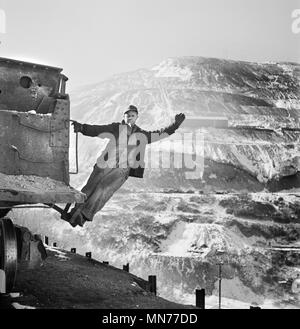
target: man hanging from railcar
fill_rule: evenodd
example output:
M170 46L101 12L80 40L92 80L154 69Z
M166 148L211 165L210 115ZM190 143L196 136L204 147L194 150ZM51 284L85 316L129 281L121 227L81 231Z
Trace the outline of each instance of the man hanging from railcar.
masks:
M105 138L109 139L108 144L98 159L90 176L86 184L81 190L87 197L86 201L82 204L75 204L74 208L66 215L61 217L66 220L74 227L78 225L82 226L87 221L92 221L95 214L103 208L106 203L112 196L125 182L129 176L139 178L143 178L145 166L144 159L144 154L146 145L168 137L176 131L185 119L185 115L182 113L175 115L175 122L169 125L168 127L153 131L146 131L136 125L138 117L138 110L136 106L130 105L124 113L123 122L116 122L106 125L90 125L73 122L75 133L79 132L87 136Z

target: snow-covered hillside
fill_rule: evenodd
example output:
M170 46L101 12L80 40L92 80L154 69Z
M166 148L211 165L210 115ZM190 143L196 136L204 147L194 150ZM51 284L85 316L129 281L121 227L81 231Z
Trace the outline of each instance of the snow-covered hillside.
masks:
M185 142L191 146L194 154L204 154L204 164L201 173L201 179L189 179L186 174L189 170L184 166L178 169L172 157L170 168L147 169L144 181L130 179L127 183L128 188L140 190L154 190L167 188L202 189L208 191L261 191L266 189L273 191L300 186L299 172L300 164L300 123L299 119L300 65L291 63L251 63L198 57L169 58L150 70L143 69L118 75L101 83L79 89L71 93L71 108L72 118L81 122L95 124L104 124L122 120L122 114L129 104L136 104L140 110L140 116L137 124L146 129L157 129L165 126L172 122L176 113L184 112L187 119L181 128L170 138L147 147L146 165L150 166L151 153L158 158L160 149L163 153L169 149L174 158ZM80 137L80 162L81 174L73 179L74 184L79 185L84 181L106 142L96 138ZM228 122L228 128L223 127L217 128L209 121L202 118L225 118ZM195 139L196 133L201 134L203 140L196 145Z

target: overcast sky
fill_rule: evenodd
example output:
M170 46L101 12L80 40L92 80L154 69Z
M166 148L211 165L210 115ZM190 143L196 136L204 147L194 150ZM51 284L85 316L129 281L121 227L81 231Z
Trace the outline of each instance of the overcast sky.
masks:
M0 0L0 9L4 9L6 16L6 34L0 34L0 56L34 61L64 68L64 72L70 79L69 87L73 88L77 86L101 81L113 74L143 68L150 68L168 57L187 56L203 56L236 59L251 61L287 61L300 62L300 34L292 34L292 11L300 7L300 0L83 0L25 0Z

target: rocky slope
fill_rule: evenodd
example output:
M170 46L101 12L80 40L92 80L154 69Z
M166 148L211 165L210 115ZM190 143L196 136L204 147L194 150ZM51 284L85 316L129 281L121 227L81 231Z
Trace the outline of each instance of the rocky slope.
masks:
M30 269L23 269L19 270L17 283L14 290L20 293L20 296L10 300L15 308L59 309L132 309L146 308L150 309L155 308L177 309L192 308L187 306L173 303L158 297L149 291L148 282L145 281L131 274L108 265L103 264L91 259L55 248L47 247L47 252L48 256L41 267L34 270Z
M86 224L84 228L73 228L61 220L53 210L13 211L11 216L20 224L27 225L36 232L43 232L50 237L50 242L58 242L59 246L67 250L75 246L81 255L88 251L92 251L95 258L107 262L121 269L123 264L130 263L130 272L145 279L150 275L158 275L158 295L173 301L193 305L195 289L205 287L208 296L218 296L218 263L223 263L222 297L243 302L247 305L256 303L264 307L300 307L297 297L291 293L291 283L300 271L300 263L299 250L277 251L270 249L275 245L288 245L300 248L300 221L299 217L300 201L299 197L285 194L210 194L180 193L119 193L115 194L100 214L96 215L93 222ZM241 306L235 302L234 307Z

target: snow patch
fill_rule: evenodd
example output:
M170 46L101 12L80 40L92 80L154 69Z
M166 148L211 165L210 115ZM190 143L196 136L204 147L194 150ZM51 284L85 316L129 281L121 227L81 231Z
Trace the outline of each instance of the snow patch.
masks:
M164 213L166 212L162 213L154 214L155 220L156 221L162 224L165 224L173 222L175 219L174 220L174 215L171 213Z
M31 110L26 113L31 114L32 114L40 116L50 116L53 114L51 113L45 113L47 114L38 113L34 110Z
M250 300L246 302L238 299L225 297L222 294L221 299L221 309L250 309L250 306L257 306L263 309L300 309L287 301L286 303L281 303L277 300L273 299L264 299L261 303L255 302ZM187 293L183 291L183 287L179 286L180 287L174 287L174 293L172 298L176 302L181 303L187 305L195 305L195 294ZM219 309L219 298L218 293L211 295L205 296L205 309ZM165 293L163 287L159 288ZM196 287L196 289L200 289L200 287ZM168 295L166 291L166 296Z
M160 246L161 250L160 255L182 257L189 257L194 254L201 255L201 257L206 257L208 253L217 251L218 250L224 250L229 253L234 253L238 254L242 251L250 247L242 236L229 230L223 226L215 224L189 223L183 222L178 222L171 233L166 240L162 241Z
M12 306L16 309L37 309L34 307L28 306L17 303L12 303Z
M54 247L52 247L46 246L46 249L56 253L55 257L56 257L62 260L62 261L66 261L70 259L70 258L65 255L67 254Z
M283 70L285 74L286 74L293 78L294 77L293 73L294 71L293 66L288 64L282 63L277 63L277 66Z
M158 72L155 75L155 77L173 77L181 79L183 81L188 81L192 78L193 73L191 69L187 67L183 68L177 65L175 65L173 60L169 59L170 60L163 61L161 64L151 69Z
M291 109L300 109L300 101L296 99L279 99L274 102L276 107L280 108Z
M256 294L249 288L242 283L238 277L236 277L232 279L222 279L222 287L221 285L222 292L222 296L224 296L227 298L235 299L241 301L251 303L263 303L264 299L264 296L259 296ZM216 295L218 294L218 281L216 281L215 284L215 289L212 293Z

